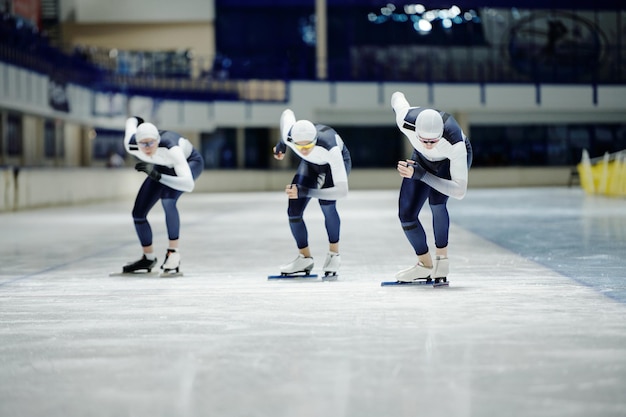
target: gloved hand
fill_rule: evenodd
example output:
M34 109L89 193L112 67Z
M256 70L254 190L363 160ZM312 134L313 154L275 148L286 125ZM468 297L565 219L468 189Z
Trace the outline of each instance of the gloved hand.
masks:
M145 162L138 162L135 166L136 171L144 172L153 180L158 182L159 181L161 177L161 173L157 171L154 167L154 164L149 163Z
M277 144L273 149L273 151L275 155L280 153L284 154L286 151L287 145L283 142L281 141L277 143Z
M413 171L412 179L417 180L421 180L424 176L426 174L426 170L425 169L419 162L410 160L411 161L407 161L409 166L413 167L414 173Z

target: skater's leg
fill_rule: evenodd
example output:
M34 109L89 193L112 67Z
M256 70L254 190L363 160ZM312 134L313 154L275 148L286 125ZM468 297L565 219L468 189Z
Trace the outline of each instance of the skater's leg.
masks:
M336 208L336 201L326 200L318 200L325 219L325 226L329 242L332 244L338 242L340 237L340 217Z
M435 252L434 271L431 277L434 278L442 278L447 276L449 270L448 249L449 221L448 211L445 203L441 204L431 204L431 208L433 216L433 225L435 240L436 251ZM447 201L447 196L445 198Z
M288 216L291 233L295 240L300 253L304 250L308 250L308 232L303 218L303 214L310 200L307 196L302 198L292 199L288 199ZM292 180L292 184L301 185L309 188L313 188L317 186L317 174L314 169L315 167L303 160L299 164L298 169Z
M418 263L427 268L432 268L433 266L433 262L431 254L428 251L427 253L419 255L418 256Z
M430 277L433 265L431 256L429 252L425 231L419 219L419 213L427 198L430 187L423 182L410 179L404 178L401 186L399 198L399 216L400 222L406 237L413 248L418 258L417 264L406 269L399 271L396 275L396 279L399 281L409 282L418 279L422 279Z
M447 202L449 197L431 188L429 195L429 203L432 214L433 229L435 241L435 246L438 248L444 248L448 246L449 230L450 220L447 208Z
M327 232L329 243L329 250L326 256L323 268L326 275L336 275L339 269L341 260L339 252L340 222L340 217L336 208L336 201L326 200L319 200L319 203L325 218L325 227Z
M177 207L177 203L178 197L172 198L166 197L168 198L162 198L161 202L164 210L167 231L169 240L172 241L176 241L179 239L180 229L180 217L179 212Z
M290 199L288 205L288 209L287 211L290 229L299 250L302 251L308 250L308 231L305 223L303 217L304 210L311 198L299 198L297 199Z
M180 252L178 252L180 232L180 215L177 206L178 199L182 196L183 192L167 187L163 187L161 194L161 201L164 212L169 242L164 261L160 268L167 272L173 271L179 272L180 260ZM202 172L204 165L203 159L199 153L194 151L188 160L189 165L194 180L198 178Z
M427 198L430 187L423 182L410 179L404 178L401 186L399 198L399 210L398 214L400 222L406 237L413 248L419 260L423 262L428 267L432 267L432 262L430 258L425 231L419 219L419 213Z
M308 198L299 198L297 199L289 199L288 208L288 216L290 229L298 247L299 255L295 260L288 264L283 265L279 268L282 274L294 274L300 272L310 273L314 265L314 263L308 243L308 232L303 217L303 213L310 199Z
M158 183L147 178L143 183L136 197L132 212L133 220L136 232L144 253L148 259L154 259L154 254L152 244L153 235L151 227L147 219L148 213L156 203L160 197L160 193L161 185Z
M164 261L160 268L167 272L172 271L179 272L180 260L180 254L178 251L178 245L180 233L180 216L177 206L177 202L183 192L166 187L162 192L161 202L165 215L166 225L169 241L169 245L165 255Z
M310 249L307 245L307 247L301 248L299 248L299 254L300 254L307 258L312 258Z
M300 272L310 273L314 265L314 263L308 243L308 231L303 218L303 213L311 198L305 197L288 199L288 207L287 211L289 224L291 233L296 243L299 253L298 257L288 264L282 265L280 267L281 274L294 274ZM310 188L315 187L317 175L314 171L312 165L303 160L299 164L298 169L292 180L291 184L301 185Z
M436 249L435 253L434 270L431 278L443 278L447 277L449 270L448 250L449 230L450 222L449 213L447 208L448 196L432 189L429 195L429 202L432 214L434 236ZM445 163L437 174L444 178L449 178L449 166Z

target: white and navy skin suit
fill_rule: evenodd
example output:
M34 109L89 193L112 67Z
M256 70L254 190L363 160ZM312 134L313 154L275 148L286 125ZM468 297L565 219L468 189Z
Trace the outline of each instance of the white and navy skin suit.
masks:
M418 256L428 253L426 234L418 216L427 198L433 215L433 226L436 248L444 248L448 246L449 225L450 221L447 206L448 197L462 199L466 194L468 179L468 173L472 160L472 150L470 142L455 119L449 114L439 110L444 122L443 138L431 149L427 149L417 136L415 125L418 114L427 108L410 106L403 93L395 91L390 101L395 114L397 126L410 141L414 149L411 158L425 169L426 173L421 179L403 178L399 198L399 217L404 233Z
M348 196L348 176L351 170L351 159L349 151L336 131L330 127L320 124L315 124L317 139L315 146L308 155L303 155L294 144L291 134L291 129L296 121L294 113L290 110L285 110L280 119L281 140L276 144L275 153L284 152L288 146L302 159L293 178L292 183L298 186L298 199L289 199L288 206L288 215L291 231L299 250L308 247L308 234L303 217L304 210L311 198L317 198L325 218L325 222L329 243L338 243L340 236L340 218L336 208L336 200Z
M124 143L128 153L143 161L154 165L156 170L162 174L158 182L147 176L138 192L132 212L135 228L140 242L143 247L152 245L152 231L147 218L148 213L160 198L165 214L167 230L169 240L178 240L180 231L180 220L176 202L184 192L190 192L194 189L195 181L203 171L204 162L200 153L194 149L190 142L179 134L171 131L159 131L160 139L156 153L150 157L140 151L135 138L135 134L139 121L134 117L127 119Z

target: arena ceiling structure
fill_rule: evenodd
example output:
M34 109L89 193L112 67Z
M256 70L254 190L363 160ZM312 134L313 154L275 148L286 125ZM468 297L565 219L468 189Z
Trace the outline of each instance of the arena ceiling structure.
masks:
M325 0L327 6L367 6L380 7L390 4L401 6L409 4L421 4L427 8L447 8L455 5L462 8L482 8L486 7L495 8L547 9L576 10L626 10L626 4L615 0L578 1L556 0L528 0L523 2L507 0L483 0L479 1L469 0L445 1L425 1L421 2L382 0ZM317 0L215 0L216 6L222 5L235 6L271 6L275 7L286 6L310 6L315 4Z

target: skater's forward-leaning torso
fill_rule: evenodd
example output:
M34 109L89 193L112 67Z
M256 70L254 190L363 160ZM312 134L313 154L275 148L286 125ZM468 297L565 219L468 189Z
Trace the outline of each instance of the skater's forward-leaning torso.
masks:
M302 152L293 142L289 133L283 142L292 149L300 158L309 163L317 165L328 165L335 181L340 182L346 182L349 168L351 165L351 159L350 154L342 139L334 129L325 125L319 124L315 124L317 135L315 146L311 151L306 154Z
M140 151L134 134L130 137L126 146L129 153L146 162L171 168L175 166L178 160L173 153L173 148L178 147L186 160L195 152L193 146L190 141L176 133L171 131L159 131L160 135L160 139L156 152L152 155L147 155Z

